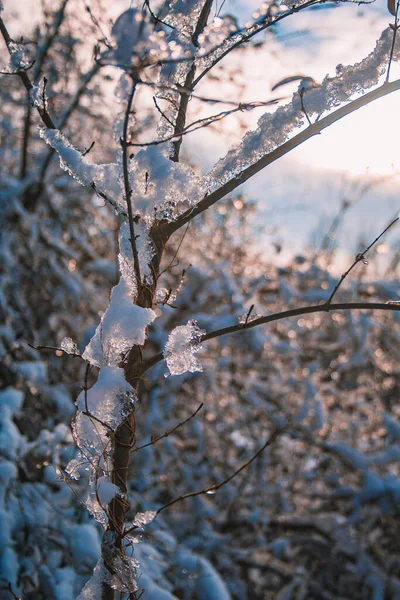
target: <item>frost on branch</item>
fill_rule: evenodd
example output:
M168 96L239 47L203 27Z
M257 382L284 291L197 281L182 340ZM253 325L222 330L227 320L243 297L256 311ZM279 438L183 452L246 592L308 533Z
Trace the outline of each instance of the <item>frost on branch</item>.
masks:
M80 451L77 457L70 462L66 470L67 474L75 480L79 479L82 471L89 472L89 486L86 505L90 513L101 523L106 527L108 519L105 509L108 503L120 490L108 479L111 471L111 451L110 436L128 416L136 396L132 387L126 382L123 369L113 366L104 366L100 371L97 382L91 389L81 392L76 402L78 411L72 427L75 440Z
M136 212L142 216L147 225L151 226L155 216L161 219L173 220L180 213L199 201L204 194L200 180L189 166L171 161L165 151L159 146L151 146L140 151L130 165L130 181L132 192L132 203Z
M166 118L161 117L158 127L158 134L161 139L172 135L174 127L170 123L175 123L180 99L180 93L176 87L176 84L184 85L186 77L192 66L191 57L195 58L196 49L192 42L192 37L195 27L204 4L203 0L178 0L173 3L164 20L171 27L168 31L166 40L171 51L171 61L167 62L161 66L158 83L160 87L157 97L168 101L168 105L164 112Z
M77 148L75 148L67 138L58 130L54 129L40 128L39 132L41 137L58 153L60 160L60 166L80 183L85 186L90 187L94 185L97 192L103 194L113 205L119 212L125 211L126 207L123 198L120 176L120 167L115 163L96 165L88 161Z
M299 92L293 95L292 102L279 108L273 113L264 114L259 120L257 129L246 134L238 147L232 150L218 162L211 172L205 177L208 191L214 190L233 178L239 176L247 168L286 142L293 134L295 130L303 126L306 122ZM373 52L360 62L351 66L338 65L336 77L326 77L320 85L304 91L303 98L304 107L309 117L320 115L337 107L378 84L387 67L389 54L393 38L393 31L388 27L380 37ZM393 60L399 60L400 48L400 41L397 37Z
M179 214L200 200L204 193L200 180L189 166L172 162L160 147L152 146L140 151L134 160L130 161L129 170L129 181L132 192L131 198L134 214L141 217L147 227L151 227L156 218L172 220ZM127 213L127 208L124 193L123 175L121 163L113 163L98 165L89 162L69 141L59 130L40 128L40 136L59 154L61 167L65 170L83 185L89 187L93 187L109 201L118 212Z
M39 81L38 85L32 87L29 92L29 100L32 106L40 109L41 110L45 110L46 106L45 97L45 80L44 78Z
M103 558L99 559L92 576L76 600L99 600L102 596L103 584L108 584L112 589L129 594L133 594L139 590L136 581L136 570L138 566L138 561L131 557L124 556L121 550L115 547L113 539L110 539L103 549ZM112 532L108 532L104 535L112 534Z
M64 337L61 342L60 347L60 349L69 354L79 354L79 350L76 343L69 337Z
M108 426L110 429L115 430L129 414L134 395L133 388L125 381L123 369L112 366L106 366L101 369L97 382L91 389L86 392L81 392L76 403L79 411L86 412ZM94 437L97 438L95 430L93 432Z
M169 335L165 348L164 355L171 375L180 375L188 372L194 372L204 370L195 355L203 348L200 344L201 338L205 332L197 327L196 322L191 320L186 325L176 327Z
M22 44L10 41L6 44L8 49L10 58L9 65L1 67L1 71L4 73L14 73L25 70L32 65L32 59L31 54L28 49L26 44ZM0 14L1 12L1 6L0 8Z
M146 337L146 328L157 316L152 309L139 307L133 303L137 292L136 276L133 264L132 247L128 223L124 222L121 227L119 237L120 251L118 257L121 276L119 283L112 289L110 304L103 315L94 335L83 353L83 358L87 360L92 364L99 367L106 365L118 365L123 355L135 345L143 345ZM149 238L147 229L144 223L138 223L135 230L136 234L136 244L140 266L141 274L146 282L151 283L152 279L149 265L154 253L153 247Z

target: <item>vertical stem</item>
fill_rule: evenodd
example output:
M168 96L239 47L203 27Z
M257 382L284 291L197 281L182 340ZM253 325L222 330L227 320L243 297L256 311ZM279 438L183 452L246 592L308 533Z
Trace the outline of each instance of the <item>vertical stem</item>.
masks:
M186 91L192 89L196 70L194 62L186 77L184 84L185 92L181 94L179 108L174 130L174 136L179 135L183 130L185 126L188 103L189 103L190 96ZM198 37L204 28L207 22L212 5L213 0L206 0L204 4L194 31L192 38L193 45L198 47ZM173 142L174 151L171 159L175 162L179 162L179 155L182 142L182 136L175 142Z
M132 192L130 188L128 165L128 127L132 104L138 80L134 79L128 100L123 127L123 136L121 140L123 160L123 170L125 195L128 211L128 216L132 251L138 291L138 295L140 295L141 285L141 278L140 267L136 244L136 240L134 226L134 221L131 198Z

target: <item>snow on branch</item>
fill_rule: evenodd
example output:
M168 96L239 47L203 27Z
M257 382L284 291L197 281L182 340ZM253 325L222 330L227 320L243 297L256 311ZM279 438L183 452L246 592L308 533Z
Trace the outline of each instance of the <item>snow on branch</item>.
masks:
M56 129L40 128L39 132L41 137L56 151L60 159L60 166L84 186L93 187L97 192L110 201L114 207L121 213L125 208L123 202L118 165L115 163L100 165L96 165L92 163L76 148L71 143L66 136Z
M103 316L95 334L83 353L83 357L93 365L100 367L107 365L118 365L121 360L121 356L134 346L144 344L146 327L156 318L155 312L151 309L138 306L134 304L130 291L130 287L125 278L122 277L119 283L113 289L110 304Z
M195 354L202 348L199 342L204 332L198 328L195 321L189 321L187 325L179 326L172 330L166 343L164 355L171 375L180 375L189 372L203 371L203 369Z
M230 180L239 176L245 169L287 141L293 132L305 124L306 118L303 107L306 111L309 118L315 115L319 116L351 100L354 96L362 94L367 90L378 84L388 65L388 59L392 44L393 32L390 27L383 32L374 49L364 60L352 66L337 65L337 77L326 77L320 85L307 88L301 87L294 95L291 103L279 108L273 113L264 114L259 120L257 129L246 134L238 147L229 151L227 155L219 161L205 179L209 193L224 185ZM394 60L399 60L400 43L397 42L392 56Z

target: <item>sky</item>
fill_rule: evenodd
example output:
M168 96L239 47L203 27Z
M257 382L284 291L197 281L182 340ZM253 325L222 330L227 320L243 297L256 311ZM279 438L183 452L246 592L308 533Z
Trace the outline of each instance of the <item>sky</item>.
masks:
M322 237L344 198L352 195L352 187L371 181L376 183L349 211L338 239L342 253L355 251L360 239L374 239L392 216L399 212L400 160L397 141L400 133L397 94L392 94L333 125L269 167L239 190L259 204L258 240L270 252L272 243L280 242L285 251L303 252L307 245L316 251ZM241 101L267 100L275 96L270 88L284 77L300 74L310 76L319 82L328 74L334 75L337 64L353 64L371 52L382 31L393 18L388 13L385 0L362 6L352 3L304 11L282 22L274 35L261 36L267 40L261 52L248 45L244 52L232 54L223 61L224 70L233 73L233 81L204 81L198 92L222 98L237 98L239 93ZM254 127L261 114L259 110L226 120L220 128L202 130L186 138L184 146L189 155L195 156L201 168L206 170L240 140L245 128ZM24 0L19 4L5 0L5 17L12 33L19 33L40 18L40 1ZM259 4L253 0L226 0L221 13L233 13L243 25ZM114 19L130 5L129 0L117 0L108 4L110 17ZM288 101L298 84L281 89ZM391 240L400 242L400 234L394 230L390 235ZM392 70L393 77L399 76L397 67ZM206 115L211 108L207 105L201 114Z

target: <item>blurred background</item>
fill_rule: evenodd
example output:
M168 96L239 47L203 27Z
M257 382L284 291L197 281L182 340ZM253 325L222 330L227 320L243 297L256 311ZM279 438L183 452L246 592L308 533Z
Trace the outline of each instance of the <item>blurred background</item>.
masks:
M222 483L245 462L248 467L213 494L202 493L165 509L152 524L126 538L140 564L138 580L145 600L192 599L205 600L400 599L399 506L400 494L399 313L365 311L302 316L207 343L198 355L205 372L166 378L166 364L160 363L142 384L136 413L139 446L190 419L172 434L132 455L129 523L138 511L155 510L184 494ZM58 347L65 336L73 338L82 352L108 303L110 290L118 279L117 244L119 220L103 200L71 178L39 136L39 122L17 77L1 74L0 97L0 598L74 599L90 576L99 556L101 529L84 507L87 481L68 478L64 469L76 452L70 425L76 398L85 383L85 365L80 359L56 350L34 348L39 345ZM237 322L252 310L249 318L326 300L357 252L369 245L398 214L399 172L397 94L364 108L310 140L268 168L192 224L184 238L178 232L166 254L157 319L149 331L149 354L161 351L172 328L194 318L201 329L212 330ZM32 42L27 47L35 61L29 73L38 82L45 76L49 110L73 144L98 163L113 161L118 148L111 133L122 108L115 93L121 73L110 67L99 70L93 59L94 46L109 35L111 23L130 3L73 0L14 3L6 0L2 15L13 38ZM198 88L199 95L242 102L289 101L299 81L271 90L281 80L300 74L320 81L340 64L353 64L370 53L391 18L383 1L363 5L327 3L291 17L227 57ZM346 280L336 297L340 301L398 301L399 295L400 230L394 226ZM238 113L184 137L182 159L204 174L257 122L265 107ZM154 136L158 117L149 88L142 87L135 102L135 140L145 143ZM230 18L241 26L255 18L256 2L217 3L211 16ZM222 109L192 98L189 111L193 121ZM280 433L254 461L255 454L278 429ZM1 64L8 64L6 47L1 45ZM90 386L98 375L93 369L87 382ZM161 301L169 292L173 308Z

